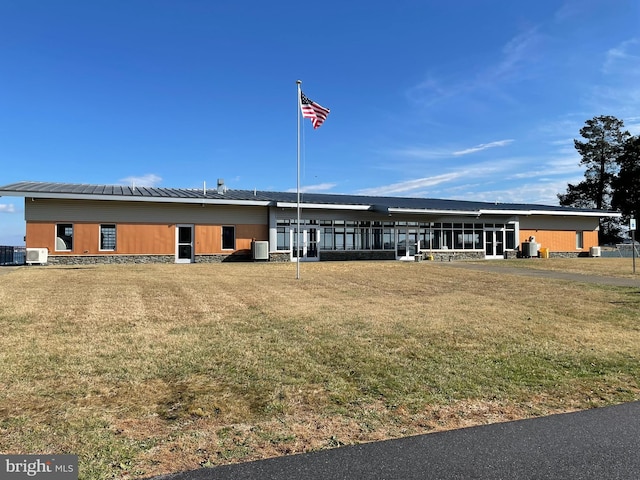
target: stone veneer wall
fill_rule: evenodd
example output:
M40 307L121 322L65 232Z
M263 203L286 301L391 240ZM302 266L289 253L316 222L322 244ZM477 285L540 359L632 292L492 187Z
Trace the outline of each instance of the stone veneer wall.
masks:
M324 250L320 252L320 261L341 261L364 260L395 260L395 251L336 251Z
M269 255L269 261L272 262L279 262L281 263L286 262L290 262L290 253L288 252L283 253L281 252L270 252Z
M133 263L138 264L161 263L175 263L175 255L49 255L47 264L53 265L119 264ZM320 251L320 261L346 261L369 260L395 260L395 251ZM436 251L428 252L424 250L421 254L423 260L427 260L430 254L434 261L482 260L486 257L483 251ZM214 254L210 255L195 255L195 263L249 262L253 261L251 255L244 254L232 255ZM588 256L588 252L549 252L550 258L576 258L584 256ZM290 262L290 252L270 252L268 262ZM518 251L506 251L506 259L517 258Z
M175 263L175 255L56 255L49 255L47 263L51 265L76 265L99 264L120 264L135 263L139 264L160 263Z
M589 252L549 252L549 258L569 258L590 257ZM507 258L525 258L523 259L530 258L541 258L539 253L533 257L521 257L517 251L518 255L515 255L516 252L512 252L515 254L507 256Z
M51 265L77 265L100 264L128 264L175 263L175 255L71 255L63 255L53 256L49 255L47 263ZM252 261L251 255L195 255L195 263L243 262Z
M589 256L589 252L549 252L549 257L552 258L570 258L587 257Z
M424 251L421 252L422 258L425 261L429 259L429 255L433 257L433 261L441 261L439 262L448 261L471 260L480 260L485 258L484 252L480 251L434 251L430 252Z
M252 261L252 256L249 254L227 255L221 254L212 254L210 255L195 255L194 263L211 263L234 262L248 262Z

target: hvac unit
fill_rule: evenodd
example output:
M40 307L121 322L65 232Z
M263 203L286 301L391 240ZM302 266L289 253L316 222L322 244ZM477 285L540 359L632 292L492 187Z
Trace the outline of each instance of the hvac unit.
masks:
M522 245L522 257L527 258L535 257L538 256L538 244L533 241L529 241L531 242L523 242Z
M48 248L26 248L26 264L46 264L48 256Z
M601 247L597 246L593 246L591 247L590 248L590 256L593 257L601 257Z
M252 247L253 245L253 260L269 260L269 241L254 241Z

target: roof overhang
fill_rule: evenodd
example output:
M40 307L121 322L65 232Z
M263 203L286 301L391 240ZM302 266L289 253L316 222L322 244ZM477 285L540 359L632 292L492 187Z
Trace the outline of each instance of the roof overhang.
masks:
M386 215L397 214L433 216L464 216L475 217L495 215L506 216L543 216L566 217L621 218L621 214L617 212L567 208L540 205L512 204L497 205L489 204L475 204L469 201L459 205L461 209L441 207L449 206L451 202L444 205L435 203L433 208L426 208L430 203L419 199L403 199L397 202L385 197L361 197L344 195L345 202L341 203L336 195L327 196L327 203L323 202L322 195L318 195L309 203L292 201L289 195L286 200L276 192L266 192L252 199L251 193L237 194L227 197L223 194L211 195L207 196L203 190L165 189L144 189L140 191L127 187L114 194L113 187L108 194L99 186L68 184L44 184L36 182L26 182L10 185L0 188L0 196L12 197L90 201L142 202L159 204L227 205L264 207L295 208L299 205L304 209L354 211L368 211ZM412 200L416 207L407 207L389 206L395 204L411 205ZM368 198L372 203L367 203Z
M581 211L559 210L506 210L480 209L478 212L479 215L509 215L530 216L534 215L557 216L606 217L610 217L614 218L623 216L617 212L593 211Z
M301 203L300 206L305 209L317 209L340 210L351 210L366 211L371 209L369 205L357 205L335 204L328 204L306 203ZM276 202L276 207L281 208L297 208L297 202Z
M475 216L479 215L479 211L467 210L453 210L431 209L420 209L400 208L388 207L388 213L393 214L393 213L398 214L412 214L435 215L471 215Z
M169 203L192 204L230 205L253 206L269 206L273 202L264 200L243 200L200 198L196 197L158 197L123 195L101 195L45 192L22 192L4 191L0 190L0 196L11 196L37 199L38 198L55 199L78 200L105 201L139 202L152 203Z

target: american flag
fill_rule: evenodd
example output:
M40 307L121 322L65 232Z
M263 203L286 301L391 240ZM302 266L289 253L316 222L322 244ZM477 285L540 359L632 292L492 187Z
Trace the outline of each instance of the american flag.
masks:
M315 129L319 128L326 119L330 111L330 110L314 102L304 95L304 93L300 92L301 96L300 100L301 104L302 116L305 118L309 118L312 120L313 128Z

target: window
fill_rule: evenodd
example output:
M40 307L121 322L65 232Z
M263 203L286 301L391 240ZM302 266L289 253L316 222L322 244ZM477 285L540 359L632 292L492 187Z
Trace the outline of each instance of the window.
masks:
M99 249L109 251L115 251L116 247L116 225L112 224L105 224L100 226L100 242Z
M576 249L581 249L585 248L582 246L584 245L583 240L583 231L577 231L576 234Z
M383 229L381 228L372 228L372 248L378 250L384 249L383 248L383 234L382 236Z
M69 251L73 250L73 224L56 224L56 244L55 251Z
M222 226L222 249L227 250L235 250L235 226Z
M334 248L337 250L344 250L345 248L345 228L341 227L336 227L334 230Z
M384 228L383 231L383 248L386 250L394 250L395 248L395 230L392 228Z
M505 248L511 250L515 249L516 247L515 230L513 229L513 225L508 225L507 229L505 232L506 237L505 242Z
M277 250L281 251L285 250L289 250L290 246L289 227L282 227L278 226L277 229Z

